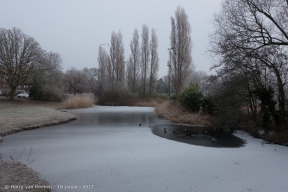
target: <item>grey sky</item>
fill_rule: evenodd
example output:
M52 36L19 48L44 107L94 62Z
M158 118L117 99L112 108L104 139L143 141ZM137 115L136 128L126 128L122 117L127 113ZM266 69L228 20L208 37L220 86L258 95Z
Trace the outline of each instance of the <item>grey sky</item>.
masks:
M130 50L129 45L135 28L137 28L141 37L142 24L147 24L151 33L151 28L157 29L158 43L158 48L160 63L160 68L158 74L158 78L166 75L167 71L168 49L170 45L169 35L171 30L170 17L175 15L175 11L178 5L184 8L188 15L192 31L193 50L192 51L193 60L196 66L196 70L208 71L212 64L210 58L204 53L209 45L209 33L213 32L213 28L212 24L213 14L219 12L222 0L48 0L0 0L0 27L8 29L15 27L19 28L29 35L35 38L46 51L58 52L61 56L63 60L63 67L64 71L72 67L79 69L97 67L98 48L100 44L109 43L112 31L117 31L121 30L125 47L125 61L130 54ZM108 51L108 44L105 49Z

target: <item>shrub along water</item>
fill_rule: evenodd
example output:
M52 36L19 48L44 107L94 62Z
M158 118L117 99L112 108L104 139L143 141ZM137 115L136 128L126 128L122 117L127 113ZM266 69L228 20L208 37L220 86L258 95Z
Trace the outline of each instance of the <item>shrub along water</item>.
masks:
M177 99L183 107L184 107L189 111L195 113L199 113L201 109L201 111L208 114L212 114L214 111L214 106L212 102L206 97L203 95L198 84L195 84L191 83L190 86L184 89L183 92L180 93L178 98Z
M78 94L70 96L66 99L65 106L66 110L67 109L84 108L91 107L95 104L97 100L94 94L95 93L80 93L82 94Z

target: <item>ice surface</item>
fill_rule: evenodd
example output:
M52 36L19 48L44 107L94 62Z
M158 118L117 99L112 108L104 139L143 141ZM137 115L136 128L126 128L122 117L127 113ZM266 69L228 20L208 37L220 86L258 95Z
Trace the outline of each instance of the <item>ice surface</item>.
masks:
M1 159L9 159L10 154L20 152L26 148L26 152L21 156L21 161L25 163L36 158L36 161L28 166L40 173L41 177L47 179L53 187L53 191L64 191L58 187L64 185L76 185L80 187L84 185L94 185L92 189L73 189L65 191L104 191L111 192L118 191L122 192L155 191L159 192L163 191L184 192L188 191L213 192L242 192L246 191L261 192L288 191L287 175L288 171L288 148L283 146L271 144L261 144L262 140L253 138L244 132L237 131L234 135L247 141L244 146L236 148L225 148L206 147L188 144L162 138L152 134L149 126L168 123L168 121L156 117L152 108L142 107L108 107L98 106L88 109L70 110L79 115L79 119L70 123L26 131L6 136L0 146ZM28 151L32 145L33 153L27 162Z

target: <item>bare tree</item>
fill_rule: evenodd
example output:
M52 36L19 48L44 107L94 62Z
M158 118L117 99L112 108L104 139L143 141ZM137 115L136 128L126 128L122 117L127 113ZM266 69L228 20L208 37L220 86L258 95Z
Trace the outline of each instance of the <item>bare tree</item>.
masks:
M146 98L147 86L147 77L149 68L150 56L149 39L149 29L147 25L143 25L142 28L142 35L141 52L141 63L140 67L141 71L141 83L142 95L145 99Z
M242 47L248 48L252 50L255 49L259 49L266 46L277 45L288 45L288 32L287 34L288 10L287 12L288 5L286 0L236 0L230 1L226 0L223 4L222 9L222 13L216 16L215 20L220 23L220 20L226 18L222 22L223 30L228 29L235 35L240 37L236 42L243 45Z
M156 91L159 93L167 93L168 91L168 85L169 81L168 80L168 76L165 76L157 80L157 84Z
M109 56L104 48L100 45L98 51L98 80L99 84L98 84L100 92L101 91L103 91L106 86L106 83L108 79L108 74ZM111 71L110 73L112 73Z
M62 65L62 59L59 53L49 52L48 53L43 51L40 63L42 64L35 68L33 73L29 76L30 88L29 93L29 97L34 99L41 100L60 101L63 94L62 68L61 63Z
M125 65L124 60L125 62L124 51L124 46L122 40L122 35L120 31L119 32L119 33L112 32L111 38L110 55L111 62L112 66L112 89L117 91L118 89L124 85L125 75Z
M10 92L10 96L9 100L14 100L14 98L17 86L22 85L29 83L28 80L33 73L35 73L35 70L40 64L42 53L43 52L39 44L31 37L23 33L20 29L14 28L10 30L5 29L1 28L0 31L0 76L4 77L5 80L9 86L11 90Z
M68 90L68 92L73 94L76 93L80 93L87 92L86 88L86 84L88 80L88 78L86 74L81 70L77 70L79 69L72 68L72 69L67 70L64 79L64 81Z
M40 60L39 60L41 64L34 68L34 73L31 74L29 79L32 84L36 84L35 83L43 85L52 85L58 82L61 78L62 63L62 59L59 53L49 52L48 53L44 51L43 50Z
M159 65L158 48L158 40L155 29L152 29L151 39L150 44L150 51L151 55L150 59L149 76L149 97L152 97L152 95L156 88L157 74L157 73L159 69Z
M175 18L171 17L171 24L172 28L170 38L171 51L169 52L171 60L169 58L168 64L171 68L172 83L174 87L176 96L176 98L183 89L186 82L189 74L193 68L193 64L191 52L192 51L191 28L189 23L187 14L185 12L184 8L178 7L175 13Z
M134 70L133 56L131 54L130 56L126 63L126 77L128 89L133 92L133 97L135 93L135 88L136 84L134 77L135 77L134 74L135 71Z
M207 72L203 71L195 71L197 70L192 71L189 75L188 80L188 84L194 83L192 84L198 84L200 88L200 90L205 96L206 94L206 77L208 76Z
M97 86L99 83L97 81L97 74L98 76L97 69L95 68L88 68L86 67L82 69L82 70L85 75L84 74L85 80L85 84L82 86L85 88L85 92L92 93L96 93L98 91Z
M275 119L280 119L282 125L287 122L287 109L285 105L286 100L285 89L287 78L287 68L288 34L287 36L288 27L287 23L288 19L288 13L287 15L288 5L286 0L238 0L230 1L226 0L222 6L222 12L215 16L215 31L211 38L211 43L212 47L210 51L219 57L220 57L220 62L215 65L214 68L225 68L231 70L247 68L255 74L259 74L258 83L253 86L260 84L262 88L268 89L268 86L275 85L277 90L278 98L279 117L275 117ZM270 73L270 82L273 84L268 84L268 77ZM254 62L245 62L252 60Z
M134 97L136 91L138 78L139 72L140 59L140 55L139 38L138 31L139 30L135 29L133 34L133 38L131 42L130 43L131 57L130 57L128 62L129 64L129 69L128 71L131 78L127 79L130 84L132 81L132 92ZM132 77L130 73L132 69Z
M113 68L113 66L109 55L107 53L107 64L106 62L107 66L106 64L107 74L108 82L106 88L104 90L108 89L110 90L114 90L114 84L115 78Z

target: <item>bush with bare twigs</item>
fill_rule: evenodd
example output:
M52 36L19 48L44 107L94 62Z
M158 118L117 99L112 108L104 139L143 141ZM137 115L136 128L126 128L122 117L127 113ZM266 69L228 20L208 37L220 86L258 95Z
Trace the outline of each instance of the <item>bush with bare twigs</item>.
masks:
M96 102L96 98L94 94L95 93L80 93L82 94L78 94L70 96L69 95L67 99L66 98L65 107L67 109L84 108L92 107Z

